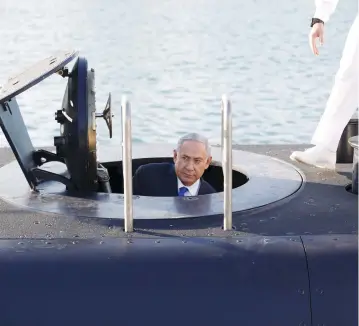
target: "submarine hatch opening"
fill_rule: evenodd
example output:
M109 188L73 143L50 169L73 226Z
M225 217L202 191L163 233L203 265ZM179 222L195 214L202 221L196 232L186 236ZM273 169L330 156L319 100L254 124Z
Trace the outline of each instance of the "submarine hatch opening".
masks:
M110 178L109 182L111 187L112 193L124 194L124 187L123 166L122 161L117 161L115 162L107 162L101 163L107 170ZM215 164L211 164L205 171L203 175L203 179L213 186L216 192L223 192L224 188L223 171L221 166ZM174 158L168 157L156 158L152 158L148 157L150 158L132 159L132 178L138 168L143 165L153 163L172 163ZM235 170L232 170L232 189L239 187L247 183L249 179L245 174ZM101 189L98 191L101 192Z

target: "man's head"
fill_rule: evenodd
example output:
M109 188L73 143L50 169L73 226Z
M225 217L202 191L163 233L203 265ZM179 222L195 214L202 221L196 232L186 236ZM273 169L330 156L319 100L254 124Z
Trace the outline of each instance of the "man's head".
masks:
M204 137L196 133L189 133L179 139L176 150L174 150L174 157L175 167L176 173L178 177L185 186L190 186L196 182L203 174L210 164L212 160L210 149L207 138Z

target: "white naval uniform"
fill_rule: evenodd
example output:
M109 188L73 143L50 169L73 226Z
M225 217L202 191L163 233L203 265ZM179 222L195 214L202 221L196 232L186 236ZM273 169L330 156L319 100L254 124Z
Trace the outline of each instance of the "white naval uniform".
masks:
M359 16L358 13L348 34L343 51L339 69L336 74L334 84L324 112L313 136L311 143L315 145L323 146L333 152L336 151L343 131L349 121L355 112L359 105L359 85L358 81L359 69L359 55L358 51L359 43ZM339 0L315 0L316 8L314 18L318 18L326 23L335 10Z

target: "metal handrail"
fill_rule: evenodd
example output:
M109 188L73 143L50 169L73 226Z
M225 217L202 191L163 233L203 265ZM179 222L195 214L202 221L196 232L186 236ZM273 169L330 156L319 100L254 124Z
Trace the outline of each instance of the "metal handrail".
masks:
M222 167L224 179L224 211L223 230L232 230L232 116L231 103L225 94L222 97L222 103L221 107L222 119L221 143L222 147Z
M124 190L124 224L125 232L133 232L133 198L132 175L132 139L131 116L131 107L129 102L125 96L123 96L121 101L122 121L122 155Z
M232 230L232 118L231 103L225 94L222 98L221 112L222 116L221 140L222 150L222 167L224 179L224 213L223 230ZM132 176L132 140L131 117L131 107L129 102L124 95L121 102L122 120L122 155L123 169L124 191L124 224L125 232L133 232L133 199Z

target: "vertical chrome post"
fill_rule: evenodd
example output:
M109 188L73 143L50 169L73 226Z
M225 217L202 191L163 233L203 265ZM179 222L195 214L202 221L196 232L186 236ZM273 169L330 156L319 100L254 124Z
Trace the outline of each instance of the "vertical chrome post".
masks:
M133 203L132 174L132 141L131 118L131 107L129 102L124 95L121 102L122 118L122 159L123 169L124 191L124 224L125 232L133 232Z
M222 147L222 167L224 178L224 219L223 226L224 230L232 230L232 117L231 104L229 100L226 95L222 95L222 104L221 108L222 114L222 141L221 139Z

